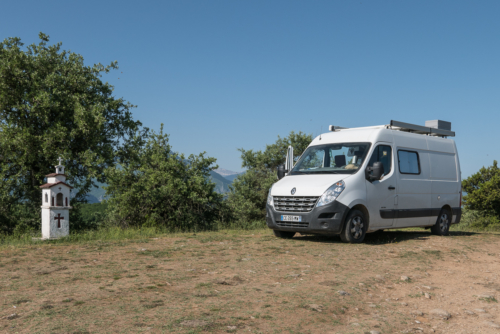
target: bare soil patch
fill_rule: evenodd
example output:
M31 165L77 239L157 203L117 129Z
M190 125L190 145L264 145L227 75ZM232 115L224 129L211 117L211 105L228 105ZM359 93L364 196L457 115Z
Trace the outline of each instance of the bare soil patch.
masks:
M500 333L499 305L500 235L456 232L448 237L436 237L425 231L386 232L369 235L364 245L343 244L335 237L297 236L290 240L277 239L267 229L253 232L220 232L180 235L136 241L94 242L85 245L38 244L33 246L0 248L0 333L205 333L414 333Z

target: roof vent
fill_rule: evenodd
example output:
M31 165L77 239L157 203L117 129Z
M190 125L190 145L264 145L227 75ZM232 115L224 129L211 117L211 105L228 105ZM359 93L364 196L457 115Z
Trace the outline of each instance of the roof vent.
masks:
M430 120L425 122L425 127L433 128L438 129L444 130L451 131L451 122L444 121L440 120Z

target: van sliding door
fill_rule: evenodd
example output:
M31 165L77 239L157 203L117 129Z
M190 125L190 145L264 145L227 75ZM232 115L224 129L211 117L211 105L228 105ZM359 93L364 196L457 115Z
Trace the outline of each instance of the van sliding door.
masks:
M429 161L429 153L425 150L398 148L397 151L398 173L398 183L399 185L397 190L398 198L396 220L396 227L425 226L429 225L430 217L429 213L431 196L431 187Z

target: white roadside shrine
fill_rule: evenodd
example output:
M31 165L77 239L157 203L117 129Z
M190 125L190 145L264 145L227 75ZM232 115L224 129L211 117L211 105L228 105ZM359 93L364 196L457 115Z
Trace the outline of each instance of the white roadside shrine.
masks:
M70 205L70 192L72 187L65 183L66 179L66 175L64 173L64 166L61 165L63 158L59 158L59 165L56 166L56 172L51 174L46 175L47 179L47 183L41 186L42 192L42 239L54 239L70 235L69 234L69 211L72 207Z

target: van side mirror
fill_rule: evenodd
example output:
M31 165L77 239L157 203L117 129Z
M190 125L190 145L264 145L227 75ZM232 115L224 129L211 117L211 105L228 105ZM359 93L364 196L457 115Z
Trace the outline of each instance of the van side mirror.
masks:
M285 166L283 165L279 165L277 168L277 175L279 180L280 180L284 177L286 172L288 171L286 169L285 171Z
M376 180L380 180L381 178L384 174L384 167L382 163L383 162L375 162L372 167L367 167L366 169L365 176L366 174L366 179L371 182Z

